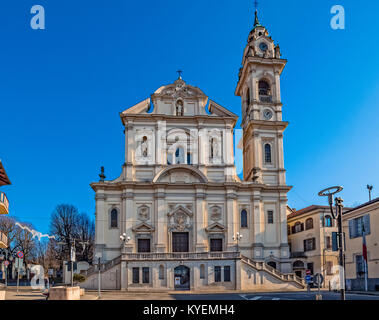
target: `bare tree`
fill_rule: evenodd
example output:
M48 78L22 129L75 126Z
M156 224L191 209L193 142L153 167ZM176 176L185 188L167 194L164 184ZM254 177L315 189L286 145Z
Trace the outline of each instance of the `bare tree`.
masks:
M77 226L79 222L79 214L78 210L75 206L67 204L62 204L57 206L52 214L51 219L50 228L51 232L59 243L64 243L66 247L65 252L69 252L69 250L71 243L77 236Z
M57 206L52 214L50 229L51 234L55 236L56 242L65 245L60 247L61 251L57 250L56 252L62 252L59 256L59 260L62 261L68 258L70 246L75 239L75 250L78 256L78 260L82 260L90 262L92 261L95 228L94 224L85 213L79 213L78 209L74 206L69 204L62 204Z

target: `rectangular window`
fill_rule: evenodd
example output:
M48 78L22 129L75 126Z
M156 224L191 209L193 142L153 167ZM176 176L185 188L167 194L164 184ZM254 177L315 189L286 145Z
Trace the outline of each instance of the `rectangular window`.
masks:
M214 268L214 272L215 282L221 282L221 267L219 266L215 266Z
M326 244L325 244L327 249L331 249L332 247L332 243L331 238L330 236L326 236L326 241L325 239Z
M149 283L149 267L143 267L142 270L142 278L143 276L142 282L145 283Z
M229 282L231 281L230 272L230 266L224 266L224 282Z
M326 263L326 274L329 275L333 275L333 263L334 262L328 261Z
M364 236L363 235L363 231L364 231L366 235L370 234L370 216L368 213L367 215L353 219L349 221L349 228L350 238L355 238Z
M134 284L138 284L139 282L139 269L138 267L134 267L132 270L133 276L133 282Z
M310 251L312 251L316 249L316 239L314 238L310 238L312 239L308 239L304 240L304 250L305 252Z
M139 253L150 252L150 239L138 239L138 251Z
M362 255L357 255L356 258L356 277L359 278L364 278L365 272L365 266L364 259Z
M189 236L188 232L173 232L172 235L172 246L173 252L188 252L189 250Z
M272 210L268 210L270 211L267 211L267 218L268 224L273 224L274 222L274 212Z
M222 244L222 239L210 239L210 251L212 252L223 251Z

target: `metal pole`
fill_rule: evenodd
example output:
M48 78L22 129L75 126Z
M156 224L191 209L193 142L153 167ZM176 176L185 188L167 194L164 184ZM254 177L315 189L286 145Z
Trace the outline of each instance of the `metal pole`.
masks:
M8 266L5 266L5 285L7 289L7 285L8 271ZM5 249L6 261L8 261L8 251L9 250Z
M101 288L100 290L101 282L101 267L100 262L101 264L101 258L98 258L98 266L99 270L98 279L98 296L100 299L101 295Z
M344 256L343 240L342 219L342 207L343 207L341 198L336 198L336 204L338 212L338 230L339 238L338 236L339 244L339 255L340 275L340 286L341 300L346 300L345 291L345 287Z
M17 295L19 292L19 266L17 266Z

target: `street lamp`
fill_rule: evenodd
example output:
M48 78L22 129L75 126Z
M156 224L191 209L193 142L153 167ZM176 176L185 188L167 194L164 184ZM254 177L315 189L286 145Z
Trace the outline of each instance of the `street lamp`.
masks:
M237 256L239 256L239 242L242 238L243 236L238 232L237 231L236 235L233 235L232 239L237 242L237 246L236 248L237 254L235 258L235 290L237 290Z
M339 258L339 264L340 284L341 300L346 300L345 291L345 279L344 256L344 234L342 228L342 220L343 202L343 198L335 198L335 211L333 208L333 195L342 191L344 187L338 186L334 186L336 187L331 187L323 190L318 193L319 196L327 196L331 212L333 218L337 220L338 228L338 236Z

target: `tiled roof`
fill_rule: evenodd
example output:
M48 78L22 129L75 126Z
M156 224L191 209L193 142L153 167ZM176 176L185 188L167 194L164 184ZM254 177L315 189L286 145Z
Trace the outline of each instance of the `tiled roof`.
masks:
M8 177L2 164L1 159L0 161L0 186L7 185L11 184L11 183Z
M354 208L352 208L349 210L344 212L343 214L346 214L352 212L356 210L372 204L378 202L379 202L379 197L377 198L376 198L372 200L362 204Z
M287 216L287 220L288 219L307 213L318 209L329 209L329 206L314 205L310 205L312 206L309 206L300 210L294 212Z

